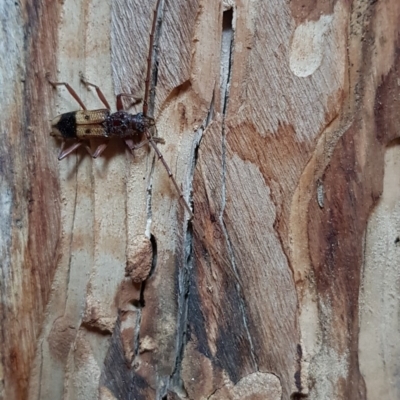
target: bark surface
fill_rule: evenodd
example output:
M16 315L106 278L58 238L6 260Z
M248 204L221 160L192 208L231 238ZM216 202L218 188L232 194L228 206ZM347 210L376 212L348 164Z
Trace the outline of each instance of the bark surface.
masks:
M191 222L165 170L147 145L137 150L132 158L121 141L112 141L101 157L93 161L83 148L58 163L59 142L49 136L51 118L80 107L64 88L53 89L45 77L70 83L89 110L104 108L95 91L82 85L80 76L99 86L113 107L118 92L144 96L149 38L156 1L45 0L12 2L7 0L0 7L0 103L2 108L0 155L0 238L1 260L0 293L0 399L288 399L398 399L400 395L399 293L400 225L400 45L400 2L349 1L161 0L158 7L151 81L150 112L156 120L157 134L167 142L158 146L194 212ZM142 112L142 104L136 104L130 112ZM92 148L102 142L93 140Z

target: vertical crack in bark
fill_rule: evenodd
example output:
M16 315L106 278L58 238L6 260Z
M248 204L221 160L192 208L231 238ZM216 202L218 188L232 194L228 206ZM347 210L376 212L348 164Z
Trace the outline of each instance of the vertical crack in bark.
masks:
M208 113L202 124L195 133L191 158L192 160L191 168L189 174L189 181L193 183L194 175L198 159L198 153L203 136L204 131L208 128L209 124L213 121L215 106L214 108L215 98L215 92L213 95L210 104Z
M145 232L146 237L150 238L151 236L152 211L152 196L153 180L153 176L155 165L155 157L153 157L151 166L149 174L149 182L147 188L147 195L146 208L147 218Z
M43 370L44 357L43 354L43 341L42 339L39 346L40 348L40 352L39 350L40 358L39 374L38 385L38 393L37 400L43 399L42 398L42 388Z
M159 47L159 43L161 34L163 18L164 6L164 0L161 0L158 8L156 11L156 17L157 19L154 36L153 48L151 51L151 67L152 69L150 83L150 95L148 109L148 114L150 117L154 117L155 100L158 75L158 65Z
M223 24L221 46L221 83L220 87L221 93L221 108L223 113L222 128L222 139L221 143L222 149L222 198L221 211L219 217L220 222L227 244L228 254L231 261L230 265L233 273L236 279L236 288L239 295L239 307L242 315L243 323L249 343L251 351L251 357L254 367L258 372L258 366L256 360L254 347L247 320L246 309L235 258L233 248L223 217L226 205L226 172L227 168L226 159L226 139L225 122L227 109L229 101L229 97L231 78L233 60L234 38L234 29L233 24L235 16L232 8L223 13Z
M139 365L140 349L140 333L142 314L142 310L145 306L145 290L147 282L147 279L141 283L140 290L139 301L133 304L137 310L137 314L135 326L133 342L134 344L134 355L131 367L135 368L138 363ZM157 261L157 244L156 239L154 235L150 234L150 239L152 246L153 256L151 270L150 270L148 278L152 276L156 267Z
M221 61L220 76L221 108L224 119L225 117L226 111L229 100L230 83L231 77L232 61L232 54L234 42L234 32L232 24L233 18L233 12L231 8L223 13L223 23L221 43Z
M136 367L135 366L138 361L139 354L140 348L140 332L142 313L142 309L139 307L137 307L137 312L135 328L134 333L134 352L133 363L132 367Z
M151 234L150 236L150 240L152 248L152 263L150 271L147 279L151 277L153 274L155 270L157 263L157 259L158 255L157 251L157 242L155 236Z
M232 9L223 12L223 24L221 44L221 63L220 76L221 82L220 86L221 98L221 109L223 114L222 129L222 144L221 142L222 150L222 200L220 216L219 216L221 223L225 229L223 221L223 215L226 204L226 141L225 122L227 106L229 101L229 94L232 63L232 55L234 40L234 34L232 25L233 15ZM227 237L226 231L225 236Z
M168 391L172 391L182 397L188 397L181 376L181 370L185 347L187 342L188 324L188 302L190 291L190 274L193 273L193 222L188 222L185 230L186 234L184 248L184 257L183 268L179 270L178 283L179 287L178 306L177 335L175 365L173 371L161 397L162 399L166 398ZM195 133L194 138L191 157L192 161L188 179L191 184L193 182L198 156L198 152L204 132L212 120L214 113L214 94L213 94L207 115L202 124ZM191 195L188 202L191 203Z
M181 398L187 398L187 394L181 376L182 362L187 341L188 325L188 302L190 291L190 276L193 272L193 222L188 221L184 227L185 239L183 249L183 260L182 267L178 272L178 308L176 336L176 350L174 370L163 386L160 398L163 399L167 397L169 390L175 393ZM208 113L200 128L195 132L192 149L190 158L192 161L189 171L188 182L192 185L193 179L198 157L198 152L203 133L211 121L214 110L214 96L213 94ZM190 189L188 203L192 203L192 190Z
M174 369L170 377L168 382L165 386L163 395L166 395L168 389L172 390L184 397L187 395L181 378L181 369L184 352L187 341L188 300L190 289L190 275L193 269L193 236L191 227L188 223L186 230L185 241L183 251L183 264L178 273L178 309L176 337L176 352Z

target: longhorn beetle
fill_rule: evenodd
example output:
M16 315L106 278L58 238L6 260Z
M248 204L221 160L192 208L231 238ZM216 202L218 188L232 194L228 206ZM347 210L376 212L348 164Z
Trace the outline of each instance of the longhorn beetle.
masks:
M149 130L156 125L154 119L148 115L148 102L150 90L150 77L152 66L152 53L156 24L156 18L160 0L158 0L155 8L150 36L149 52L147 59L147 71L145 83L145 91L142 113L131 114L124 110L122 97L130 97L138 100L132 94L121 93L116 96L116 104L117 112L111 113L109 104L99 87L81 78L85 85L94 87L100 99L107 109L88 110L78 95L68 83L48 81L55 88L59 86L65 86L68 91L79 104L82 110L61 114L52 120L52 127L51 136L60 138L64 141L57 159L62 160L83 145L93 158L99 157L107 147L107 142L99 145L92 153L88 140L95 138L122 138L132 154L137 149L148 143L152 146L158 158L165 168L183 203L189 214L191 220L193 216L192 212L170 169L156 143L164 143L163 139L154 137ZM71 146L64 150L65 144L68 139L76 140Z

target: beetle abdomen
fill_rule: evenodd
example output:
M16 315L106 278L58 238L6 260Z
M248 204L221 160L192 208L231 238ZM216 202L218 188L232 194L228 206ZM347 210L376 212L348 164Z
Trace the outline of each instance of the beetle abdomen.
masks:
M58 116L52 120L52 129L51 136L57 136L62 137L68 139L76 138L76 127L77 125L75 116L76 112L71 112L63 114Z
M105 128L102 125L107 119L111 113L106 109L100 109L98 110L81 110L62 114L53 119L52 124L52 130L51 135L61 137L65 139L84 138L96 137L99 136L107 137L107 133Z

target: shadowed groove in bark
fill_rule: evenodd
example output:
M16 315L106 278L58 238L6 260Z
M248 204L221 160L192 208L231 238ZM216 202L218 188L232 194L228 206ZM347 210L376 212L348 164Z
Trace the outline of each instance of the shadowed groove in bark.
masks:
M146 210L147 214L147 220L145 232L146 237L151 237L151 233L152 213L152 198L153 178L154 170L156 161L155 156L154 156L152 160L150 173L149 174L149 180L147 188Z
M179 270L178 281L178 294L179 292L178 305L177 338L175 365L174 370L170 377L168 384L165 388L166 392L172 392L185 397L187 395L181 377L182 361L189 334L189 326L188 317L189 303L188 299L190 294L191 276L193 273L193 225L189 220L186 230L186 237L184 247L184 261L182 270ZM189 175L190 182L192 183L198 157L198 152L203 135L209 124L211 123L214 112L214 95L209 106L209 111L204 121L201 126L197 131L195 135L193 151L191 158L193 160ZM162 398L167 398L167 393Z
M154 118L154 110L156 91L158 75L158 64L159 48L159 44L162 28L164 8L164 0L161 0L159 6L158 10L156 10L156 20L157 18L156 26L154 34L154 38L153 49L151 50L152 68L150 83L150 89L149 104L148 115Z
M254 347L247 320L242 290L240 283L238 272L231 241L223 219L226 203L226 138L225 123L226 113L229 102L230 83L231 79L233 61L232 52L233 54L235 33L233 27L233 23L235 16L233 9L229 9L223 13L223 25L221 45L221 98L223 114L222 131L222 181L222 197L221 212L219 218L220 222L227 244L228 253L230 257L232 271L236 280L236 289L239 294L240 310L243 320L243 325L245 329L250 346L251 352L251 358L254 366L258 371Z
M184 396L187 396L181 377L182 362L186 345L188 340L190 325L188 320L189 302L190 289L194 265L193 264L193 224L189 220L186 231L187 233L184 248L184 264L183 272L179 271L178 282L179 287L178 310L177 333L177 340L175 366L166 389L167 394L162 397L162 399L168 398L168 392L177 393ZM205 120L195 134L194 143L191 159L192 160L189 176L189 181L193 182L194 173L198 159L198 153L204 132L212 121L214 114L214 104L215 96L213 94Z

